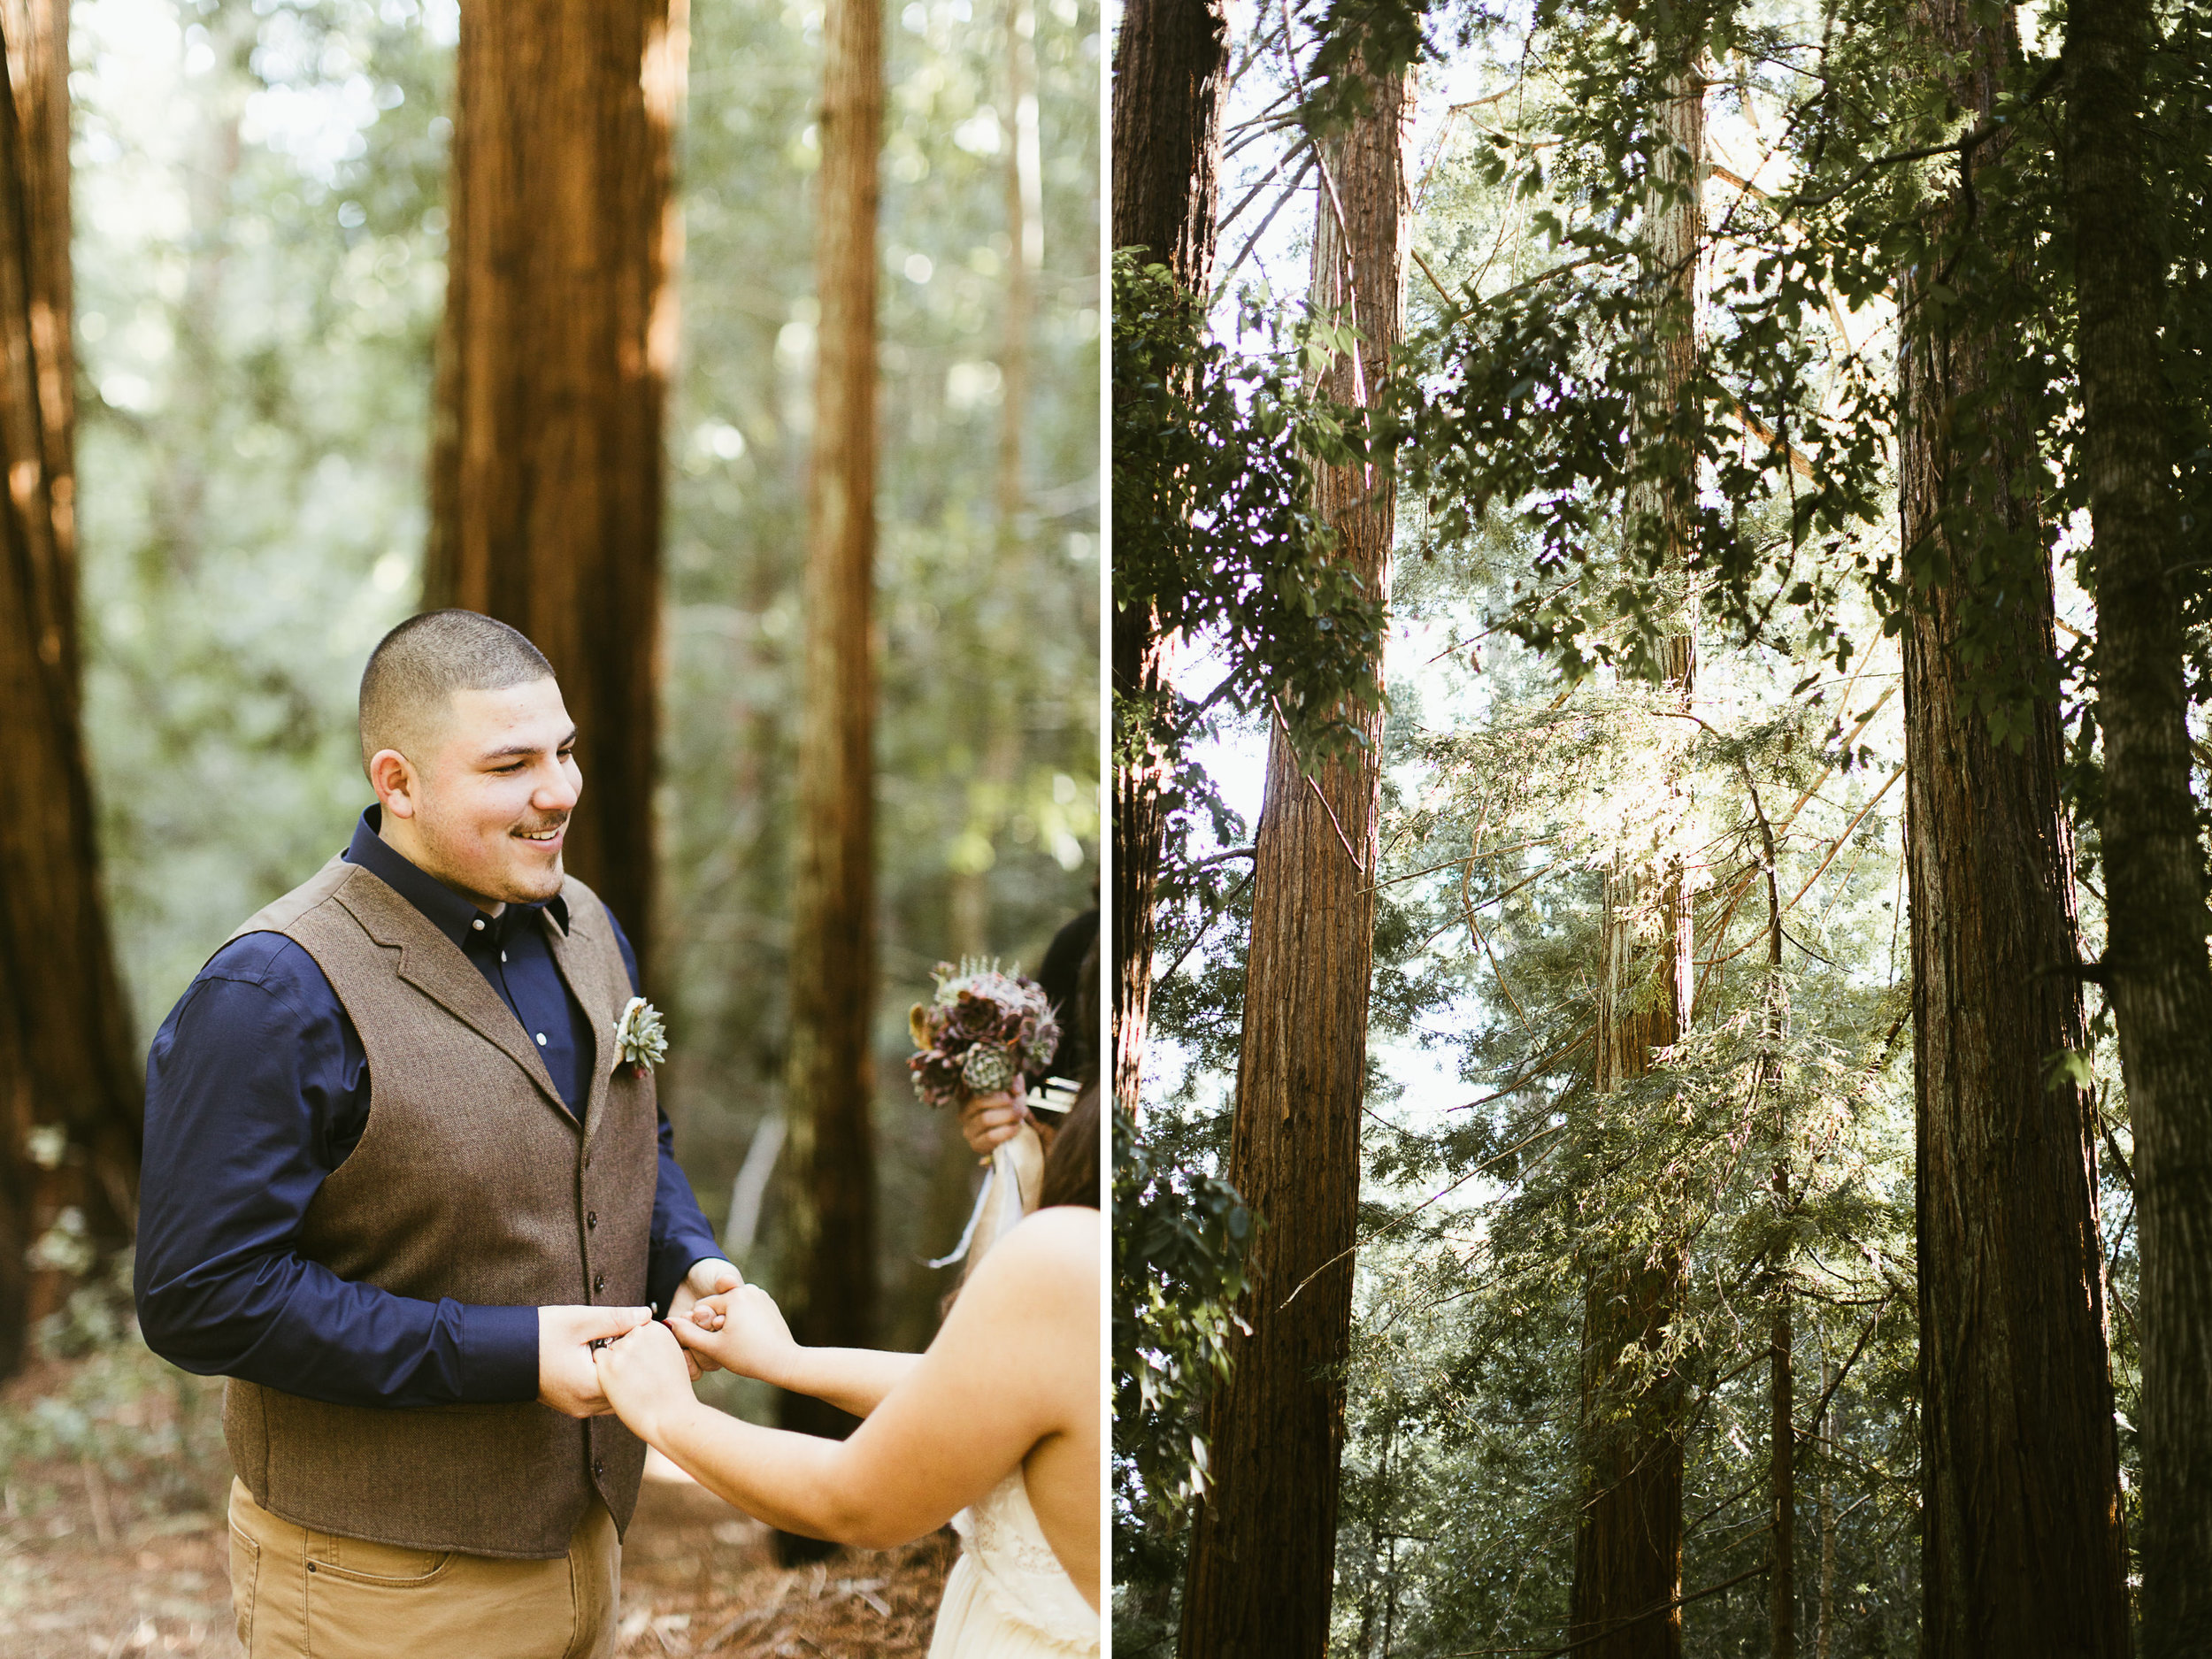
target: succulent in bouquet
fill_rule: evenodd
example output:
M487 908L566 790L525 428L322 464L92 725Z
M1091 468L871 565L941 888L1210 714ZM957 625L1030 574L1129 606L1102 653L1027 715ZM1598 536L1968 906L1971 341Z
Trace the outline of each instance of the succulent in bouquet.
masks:
M909 1032L918 1051L908 1062L917 1094L926 1105L956 1107L966 1094L1007 1091L1023 1073L1049 1062L1058 1045L1059 1030L1046 992L1038 983L1014 972L1002 972L996 963L970 958L957 965L940 962L933 972L937 987L932 1000L911 1006Z

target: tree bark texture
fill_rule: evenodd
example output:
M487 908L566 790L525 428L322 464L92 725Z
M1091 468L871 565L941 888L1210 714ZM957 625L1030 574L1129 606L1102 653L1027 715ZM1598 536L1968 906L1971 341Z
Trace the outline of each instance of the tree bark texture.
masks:
M2071 1082L2046 1083L2051 1056L2086 1042L2079 987L2071 837L2060 809L2058 710L2039 698L2016 748L1994 739L1957 649L1970 618L2001 654L1998 672L2037 671L2055 657L2052 585L2039 535L2032 424L2008 396L1972 416L1973 401L2003 385L2002 339L1976 326L1970 293L1942 329L1914 328L1901 347L1900 495L1905 547L1934 538L1948 572L1921 592L1903 638L1916 1105L1916 1187L1923 1482L1923 1655L2124 1655L2127 1608L2089 1100ZM1954 70L1950 93L1971 120L1992 109L2012 41L1969 0L1920 0L1914 19ZM1984 556L1945 542L1939 515L1947 504L2031 550L2024 558ZM1965 203L1959 187L1931 202L1939 242L1955 242ZM1908 272L1901 303L1909 315L1924 276ZM1976 464L1993 494L1965 501ZM1978 168L1991 161L1995 141L1974 151Z
M91 792L81 735L75 639L75 569L65 487L58 492L50 461L70 456L65 10L55 0L0 7L0 31L6 34L10 96L0 100L0 461L12 485L0 509L0 773L9 780L9 809L0 815L0 1376L20 1363L29 1326L66 1295L67 1274L31 1271L27 1251L72 1208L95 1248L121 1246L134 1230L143 1086L103 904ZM63 353L58 365L42 356L41 342Z
M1831 1659L1835 1627L1835 1597L1838 1523L1833 1483L1824 1472L1817 1487L1817 1525L1820 1540L1820 1559L1815 1659ZM1813 1432L1823 1447L1832 1448L1841 1441L1842 1408L1837 1402L1815 1424ZM1832 1363L1824 1356L1821 1374L1822 1398L1832 1400L1835 1377Z
M1651 1354L1663 1348L1679 1309L1684 1261L1680 1249L1663 1244L1645 1256L1594 1262L1588 1271L1580 1386L1585 1495L1578 1517L1567 1640L1598 1659L1679 1659L1684 1462L1681 1432L1686 1391L1679 1372L1664 1365L1648 1378L1620 1359L1631 1348ZM1675 1043L1687 1025L1693 987L1691 915L1678 867L1659 876L1656 947L1636 942L1639 887L1633 872L1609 874L1599 998L1598 1088L1604 1094L1650 1071L1653 1052Z
M2079 457L2089 487L2098 621L2096 672L2105 756L2101 838L2107 882L2106 989L2114 1008L2135 1140L2133 1167L2140 1252L2141 1628L2145 1659L2212 1652L2212 1419L2206 1379L2212 1377L2212 979L2204 868L2192 803L2182 613L2166 569L2179 533L2161 337L2166 256L2156 234L2141 131L2144 79L2154 24L2147 0L2073 0L2064 50L2068 96L2067 180L2075 242L2083 415Z
M1222 0L1131 0L1123 12L1112 81L1112 246L1141 249L1146 262L1165 264L1187 291L1202 296L1210 281L1215 241L1227 28ZM1133 1120L1141 1114L1142 1060L1151 994L1158 880L1166 837L1165 764L1151 734L1151 712L1169 695L1170 642L1162 636L1156 609L1148 604L1114 611L1110 668L1116 708L1136 716L1138 730L1116 733L1112 895L1115 958L1113 1083L1116 1104Z
M1678 1313L1685 1258L1678 1247L1663 1243L1642 1258L1594 1261L1588 1271L1580 1396L1585 1494L1578 1517L1567 1640L1592 1659L1677 1659L1680 1655L1684 1385L1678 1371L1663 1365L1654 1377L1620 1363L1624 1352L1660 1350ZM1670 856L1660 869L1619 866L1609 872L1598 999L1595 1087L1601 1095L1649 1072L1655 1051L1675 1044L1691 1022L1694 966L1692 910L1679 859ZM1659 106L1647 267L1667 288L1664 310L1649 344L1655 356L1654 400L1643 437L1674 417L1682 389L1697 368L1697 268L1702 242L1703 85L1695 70L1697 40L1663 38L1660 47L1676 61ZM1674 569L1686 568L1694 477L1689 467L1668 468L1664 485L1636 489L1631 515L1656 519ZM1686 710L1694 689L1694 632L1687 618L1663 647L1665 685Z
M799 768L800 832L791 927L787 1168L796 1184L785 1236L794 1335L809 1345L871 1346L876 1313L872 1022L877 997L872 737L878 675L871 638L875 540L877 238L879 157L883 116L882 0L830 0L823 24L826 56L816 256L820 313L809 498L804 710ZM780 1394L779 1419L787 1428L839 1433L850 1421L810 1396ZM828 1552L792 1540L782 1548L786 1561Z
M65 0L0 0L0 32L4 32L9 77L20 135L26 219L34 228L27 254L31 344L36 360L42 446L57 567L58 625L65 673L73 693L80 681L79 642L74 608L78 583L75 523L73 288L71 252L71 203L68 9Z
M672 130L681 106L687 47L687 0L474 0L462 11L450 193L449 288L435 392L425 603L490 614L526 634L552 663L577 727L585 787L573 818L566 864L603 896L626 928L651 980L655 856L651 806L656 772L664 395L675 357L680 222L672 192Z
M1786 1292L1778 1289L1770 1330L1770 1652L1773 1659L1793 1659L1797 1650L1794 1562L1795 1521L1795 1439L1793 1421L1793 1312ZM1778 1197L1786 1202L1786 1181L1778 1176Z
M1272 734L1256 852L1248 984L1228 1177L1263 1219L1248 1256L1250 1337L1236 1343L1231 1371L1209 1402L1215 1486L1195 1513L1179 1648L1184 1659L1319 1659L1328 1640L1344 1404L1342 1370L1348 1350L1379 819L1380 707L1358 721L1364 746L1350 757L1308 768L1279 723ZM1373 396L1402 334L1406 254L1412 223L1405 165L1414 97L1402 72L1372 82L1368 107L1328 149L1314 235L1312 301L1317 311L1356 318L1360 351L1332 365L1325 389L1348 403ZM1315 503L1363 583L1387 604L1395 494L1386 469L1356 466L1318 472Z
M1027 420L1035 286L1042 269L1041 154L1036 84L1034 0L1008 0L1005 17L1006 127L1013 136L1004 170L1006 215L1010 248L998 355L1002 389L995 485L994 591L1017 590L1027 564L1022 513L1027 497L1023 440ZM1025 754L1020 711L1006 690L993 687L981 698L978 748L983 758L971 785L970 819L994 835L1005 820ZM988 865L960 868L950 878L949 902L951 941L956 956L991 954Z

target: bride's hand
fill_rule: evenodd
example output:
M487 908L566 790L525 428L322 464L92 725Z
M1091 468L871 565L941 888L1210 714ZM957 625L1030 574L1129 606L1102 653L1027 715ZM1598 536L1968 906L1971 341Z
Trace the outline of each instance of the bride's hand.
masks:
M695 1405L689 1369L682 1348L664 1323L648 1320L594 1352L601 1390L624 1423L647 1440L657 1440L660 1425L678 1412Z
M672 1325L683 1347L703 1354L731 1371L781 1386L799 1349L774 1300L757 1285L746 1285L729 1292L701 1299L691 1310L689 1318L672 1321Z
M1026 1106L1025 1080L1018 1077L1011 1090L970 1094L960 1107L960 1129L972 1149L987 1164L993 1148L1013 1137L1029 1116Z

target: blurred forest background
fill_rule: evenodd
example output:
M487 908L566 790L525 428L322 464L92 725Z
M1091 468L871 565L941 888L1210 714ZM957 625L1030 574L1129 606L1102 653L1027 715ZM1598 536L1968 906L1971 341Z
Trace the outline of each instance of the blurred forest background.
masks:
M424 595L437 341L445 304L458 7L446 0L84 0L67 10L66 150L73 165L77 603L64 656L81 671L81 722L108 914L134 1064L173 1000L233 926L339 849L368 795L355 747L354 690L369 648ZM1098 863L1100 14L1092 0L917 0L884 14L875 599L878 993L872 1013L879 1341L924 1344L951 1275L922 1265L957 1240L976 1172L952 1125L922 1109L906 1080L906 1014L939 959L980 953L1037 966L1056 929L1094 902ZM680 329L668 386L661 571L632 584L660 651L651 914L625 914L673 1038L661 1092L703 1208L721 1226L751 1150L757 1232L727 1242L748 1273L777 1286L784 1176L761 1188L784 1107L805 634L806 495L820 308L814 257L824 5L680 4L671 17ZM127 1305L105 1276L107 1162L5 1052L24 1147L10 1150L11 1225L29 1247L33 1371L0 1417L0 1468L66 1466L128 1482L134 1457L188 1450L216 1492L223 1474L202 1387L129 1352ZM83 1352L178 1407L118 1405L132 1388L44 1367ZM18 1472L4 1505L13 1517L43 1489ZM12 52L39 11L6 10Z

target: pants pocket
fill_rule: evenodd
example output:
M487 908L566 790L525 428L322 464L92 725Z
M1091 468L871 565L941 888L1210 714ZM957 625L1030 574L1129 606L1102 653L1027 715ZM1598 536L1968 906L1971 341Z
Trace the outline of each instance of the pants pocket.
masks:
M250 1659L253 1652L251 1638L255 1597L261 1548L257 1541L247 1536L234 1524L229 1528L229 1568L234 1619L239 1643Z
M442 1577L454 1559L453 1552L423 1549L310 1531L307 1553L316 1573L376 1587L400 1589L425 1586Z
M307 1622L313 1659L389 1659L396 1654L429 1659L557 1659L570 1644L574 1616L565 1560L516 1561L367 1546L348 1539L340 1565L312 1558L306 1576Z

